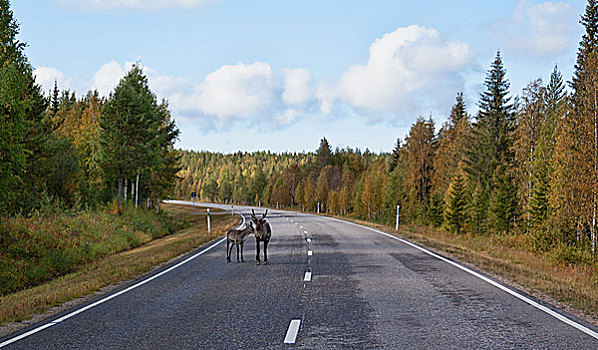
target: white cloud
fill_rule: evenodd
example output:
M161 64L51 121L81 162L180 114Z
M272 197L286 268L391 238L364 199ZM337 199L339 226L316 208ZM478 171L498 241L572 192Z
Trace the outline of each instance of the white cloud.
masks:
M43 67L43 66L35 69L33 73L35 76L36 83L41 85L42 91L47 92L54 89L54 82L56 81L60 90L67 89L71 88L71 80L66 78L63 73L52 67Z
M267 63L256 62L248 65L241 63L234 65L226 65L207 75L200 87L197 96L197 107L204 113L218 116L221 121L226 122L229 118L242 117L254 117L260 113L266 112L266 108L272 104L276 96L272 69Z
M299 68L283 70L284 78L284 91L282 97L283 101L288 105L299 104L303 103L314 97L314 88L312 84L310 72L308 70Z
M98 10L100 11L118 9L126 9L147 10L151 11L155 10L159 10L167 8L179 8L188 10L202 8L216 0L89 0L85 1L77 0L58 0L62 5L66 7L84 10Z
M474 53L467 43L443 41L436 30L415 25L398 29L375 40L369 50L369 58L366 64L351 66L336 84L319 83L317 91L322 113L330 113L335 100L340 100L355 108L370 113L370 118L374 120L373 113L392 114L393 118L407 117L412 120L414 113L426 113L437 107L447 108L456 92L462 89L463 79L460 73L472 60Z
M577 15L571 5L565 2L549 2L534 3L529 0L520 0L516 7L512 18L497 24L507 45L517 52L528 55L540 56L565 52L576 42L574 38L576 34Z
M113 89L117 86L119 82L124 76L126 72L126 67L122 67L119 63L115 61L111 61L101 66L98 71L94 75L91 84L91 90L96 90L101 94L99 95L108 96Z
M274 119L274 122L277 127L283 127L292 124L297 121L300 117L301 113L299 110L295 109L285 109L284 112L277 114Z

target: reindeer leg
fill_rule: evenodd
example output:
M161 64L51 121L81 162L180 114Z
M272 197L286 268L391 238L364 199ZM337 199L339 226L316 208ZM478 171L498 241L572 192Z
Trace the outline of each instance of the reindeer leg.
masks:
M243 240L240 244L241 246L240 251L241 249L241 262L244 262L243 253L243 248L244 244Z
M238 263L240 262L239 257L239 243L236 243L237 259L236 263L237 262Z
M264 265L267 265L268 264L267 253L267 246L269 241L268 240L264 240Z
M228 262L232 261L230 259L230 251L229 249L230 243L227 238L226 247L226 261Z
M259 265L260 263L260 241L257 237L256 239L256 264Z

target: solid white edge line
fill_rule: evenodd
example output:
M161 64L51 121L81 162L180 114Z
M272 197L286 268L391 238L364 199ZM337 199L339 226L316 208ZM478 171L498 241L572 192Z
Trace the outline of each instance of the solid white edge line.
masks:
M311 281L312 276L312 272L308 271L306 273L305 271L304 281L308 282Z
M215 247L227 239L223 238L210 246L188 258L167 269L129 287L114 294L108 296L93 303L72 312L55 320L38 327L20 335L0 343L0 348L4 347L15 342L45 329L63 321L85 311L112 299L129 291L145 284L177 268L201 255ZM243 215L239 214L243 220L239 227L241 227L246 221Z
M285 344L294 344L298 333L301 320L297 319L295 319L290 322L284 341Z
M545 306L540 304L533 300L501 284L466 267L439 255L429 250L409 241L382 231L365 226L342 220L333 218L326 217L328 219L368 229L369 230L396 240L413 247L425 253L454 266L504 291L538 309L577 329L598 340L598 333L576 322L553 310Z

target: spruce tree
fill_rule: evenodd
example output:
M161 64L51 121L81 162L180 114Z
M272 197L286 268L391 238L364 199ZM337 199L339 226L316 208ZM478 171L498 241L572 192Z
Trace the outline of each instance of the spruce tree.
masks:
M457 94L455 105L451 109L448 121L444 124L439 133L438 140L438 148L434 162L434 172L432 180L433 193L443 199L460 163L466 158L471 136L471 126L462 93Z
M466 222L467 215L466 210L467 203L465 182L463 174L459 172L453 178L446 195L445 220L445 225L449 231L459 234L461 233Z
M480 109L474 124L474 130L471 148L469 153L467 169L470 184L474 199L477 203L472 203L472 216L475 227L482 228L489 223L485 222L488 217L487 208L492 211L503 211L491 213L493 218L500 221L490 223L503 227L510 228L514 220L509 216L515 211L510 206L516 202L516 192L510 192L505 188L511 179L512 175L508 166L513 160L512 146L513 142L513 133L516 125L515 116L515 107L509 94L509 83L507 79L500 52L498 51L485 80L486 90L481 94L479 103ZM498 166L502 167L502 171L496 172ZM490 198L497 195L501 198ZM498 186L504 187L497 191ZM490 202L494 203L491 207Z
M40 197L37 193L32 193L32 188L40 188L43 184L43 176L37 176L35 164L44 149L43 145L47 142L48 129L42 121L43 113L46 108L46 100L42 94L40 86L36 84L33 74L33 69L24 53L25 43L18 41L19 26L10 8L9 0L0 0L0 58L0 213L12 213L18 210L28 211L32 206L30 202L35 201Z
M50 109L53 115L55 116L58 112L60 104L60 99L58 85L56 79L55 82L51 97L51 104Z
M598 48L598 0L588 0L588 4L586 6L585 12L581 17L580 23L584 26L585 32L579 45L573 78L571 84L574 91L574 96L579 94L582 88L580 80L585 68L585 62L588 55L593 52L596 52Z
M544 228L543 226L548 217L550 184L553 176L553 157L555 145L556 130L559 121L564 114L566 99L565 88L561 73L556 65L551 75L550 81L545 90L544 100L546 115L540 130L534 159L531 165L533 173L533 187L531 192L530 207L530 229L539 235Z
M321 139L319 147L316 153L317 168L317 172L316 176L318 176L320 171L326 166L332 164L332 153L331 148L326 138L325 137Z
M399 161L402 146L400 137L397 140L394 148L391 155L389 167L389 172L393 172L393 171L396 167Z

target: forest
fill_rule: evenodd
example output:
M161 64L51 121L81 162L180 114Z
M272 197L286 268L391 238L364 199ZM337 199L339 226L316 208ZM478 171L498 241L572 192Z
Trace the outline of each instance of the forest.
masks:
M44 92L35 81L33 68L24 53L26 44L18 40L19 26L6 0L1 0L0 5L0 147L0 216L28 215L45 207L54 207L75 210L94 208L116 200L117 210L121 210L122 201L135 200L137 206L145 198L145 204L156 205L171 192L178 172L178 155L173 145L180 132L170 114L166 100L159 103L148 85L148 80L139 64L134 65L108 97L100 97L96 90L79 97L73 92L59 89L56 82L53 91Z
M595 262L598 197L598 4L590 0L580 20L586 31L580 42L573 77L566 83L556 65L548 81L533 80L516 97L511 91L506 69L499 50L489 67L475 115L468 115L462 92L457 94L446 123L438 128L433 119L419 117L404 138L398 138L392 152L379 154L351 148L333 150L325 137L315 152L274 154L266 152L224 154L200 151L182 151L180 179L175 188L175 197L188 199L193 191L204 201L260 205L334 214L386 224L394 223L397 204L401 209L401 219L403 223L445 230L458 235L522 235L532 251L542 253L554 250L566 251L560 259L570 262Z

